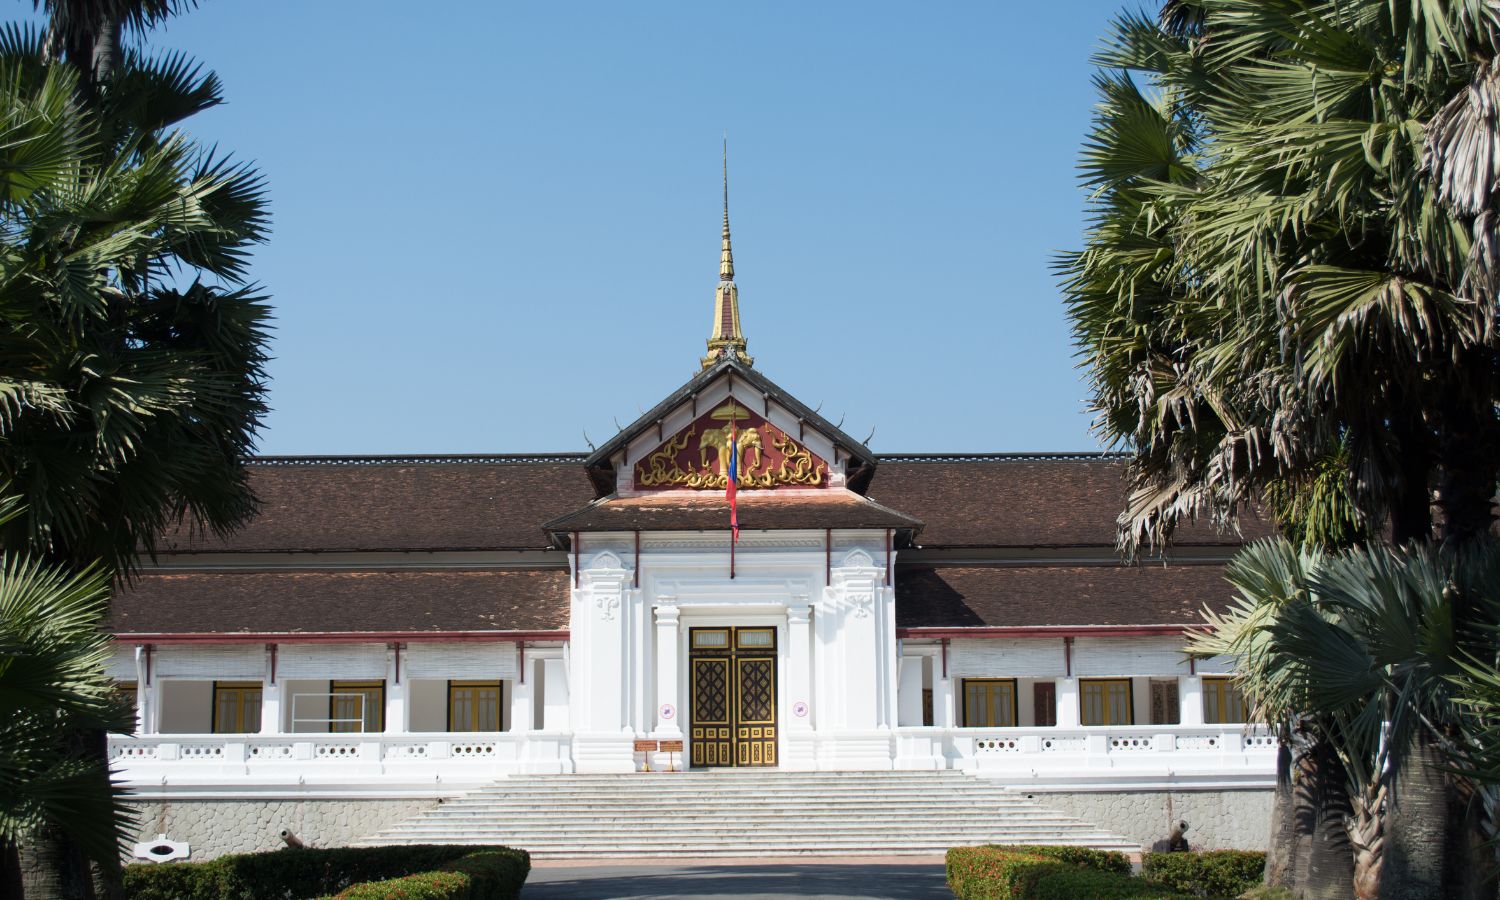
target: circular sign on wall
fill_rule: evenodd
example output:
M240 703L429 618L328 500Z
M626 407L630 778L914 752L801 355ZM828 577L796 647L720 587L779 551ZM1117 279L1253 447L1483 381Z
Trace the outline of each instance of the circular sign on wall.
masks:
M675 707L671 704L663 704L659 710L659 717L665 720L672 720L675 716Z
M809 707L806 701L799 701L794 702L792 707L792 711L795 716L801 718L806 717L809 712Z

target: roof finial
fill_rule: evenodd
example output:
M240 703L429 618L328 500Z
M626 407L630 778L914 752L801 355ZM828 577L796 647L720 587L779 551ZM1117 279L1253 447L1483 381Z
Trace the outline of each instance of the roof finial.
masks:
M725 133L723 155L723 221L720 272L720 282L716 291L714 319L708 343L708 353L702 360L703 369L709 368L723 358L731 357L746 365L753 365L753 360L746 351L747 343L740 326L737 287L733 281L734 273L729 220L727 164L727 132Z
M732 280L734 276L729 217L729 199L727 173L727 131L724 138L723 153L723 218L722 241L720 275L721 281Z

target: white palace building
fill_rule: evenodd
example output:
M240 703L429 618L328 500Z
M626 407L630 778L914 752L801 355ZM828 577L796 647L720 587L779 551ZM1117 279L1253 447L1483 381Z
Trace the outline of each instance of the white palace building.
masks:
M192 856L277 844L281 829L320 843L377 839L478 798L525 797L566 784L596 787L605 799L665 792L688 805L721 785L814 798L831 782L894 799L915 785L993 798L997 823L1008 796L1139 845L1185 817L1205 846L1263 845L1277 747L1249 726L1226 660L1192 660L1182 652L1184 629L1230 599L1222 568L1242 540L1195 527L1181 534L1169 557L1125 565L1113 549L1116 516L1124 501L1123 460L1105 454L876 455L753 368L741 329L726 210L713 328L699 374L591 454L392 458L264 457L250 463L261 514L227 541L183 529L114 601L115 678L136 700L138 731L109 741L117 776L135 791L143 838L189 845ZM731 456L737 465L739 541L732 543L726 481ZM494 834L525 846L526 833Z

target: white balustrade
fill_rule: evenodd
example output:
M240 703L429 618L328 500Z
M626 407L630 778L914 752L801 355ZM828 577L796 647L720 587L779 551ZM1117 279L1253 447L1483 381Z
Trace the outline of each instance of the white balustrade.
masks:
M1276 741L1272 735L1250 725L1197 725L973 728L898 728L896 741L905 756L905 767L922 767L921 747L942 756L929 762L932 768L953 767L1020 785L1083 786L1090 783L1161 784L1213 783L1258 784L1274 778Z
M184 735L110 736L109 757L116 775L140 789L229 787L243 777L262 784L280 783L348 789L440 784L456 788L481 785L508 774L571 772L571 743L567 736L542 732L517 733L359 734L333 736L298 734L264 735Z

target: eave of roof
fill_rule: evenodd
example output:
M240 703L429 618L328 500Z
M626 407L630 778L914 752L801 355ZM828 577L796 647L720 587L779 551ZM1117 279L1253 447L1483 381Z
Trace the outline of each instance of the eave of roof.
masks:
M801 530L811 528L893 528L914 536L924 526L920 520L845 489L832 489L808 492L742 491L739 502L741 528L745 530ZM727 501L721 494L684 491L666 491L638 496L604 498L544 524L543 529L557 538L574 531L691 531L728 527ZM815 510L818 522L805 522L799 517Z

